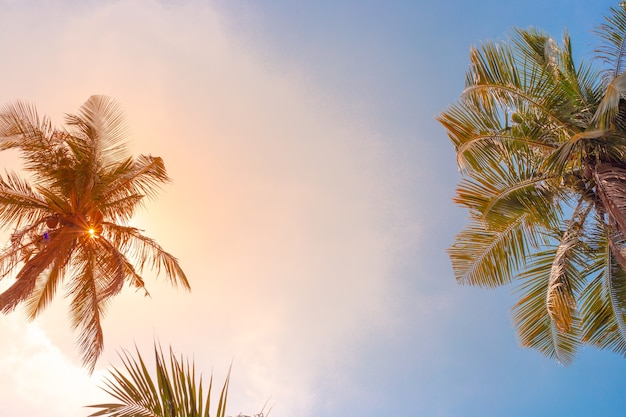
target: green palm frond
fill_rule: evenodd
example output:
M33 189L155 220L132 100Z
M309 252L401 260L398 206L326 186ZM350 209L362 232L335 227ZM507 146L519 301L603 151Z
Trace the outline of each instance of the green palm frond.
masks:
M599 244L594 248L592 261L589 265L589 274L598 273L581 294L582 336L584 341L598 347L610 349L622 354L626 354L626 273L622 264L625 263L621 251L626 239L620 237L618 230L611 230L596 223L593 240Z
M165 356L160 346L155 344L154 349L156 375L151 373L137 348L135 358L127 350L119 355L124 369L114 368L110 371L110 376L105 382L104 390L119 402L88 406L100 410L90 415L90 417L135 417L139 416L162 417L211 417L212 376L206 394L203 389L202 376L196 377L195 366L189 359L177 358L172 348L169 349L169 357ZM230 375L230 369L220 393L214 417L225 417Z
M567 32L563 39L563 45L561 49L561 55L560 59L562 71L559 80L559 88L566 94L569 99L569 122L576 127L576 131L582 131L587 129L592 124L592 120L598 104L602 99L604 91L601 79L600 72L591 65L583 62L577 66L574 61L571 40Z
M554 87L553 76L545 67L539 66L524 57L518 58L510 44L504 42L496 43L484 43L480 48L474 48L470 54L471 66L466 77L466 87L463 93L462 98L470 98L478 100L488 107L488 103L494 101L504 108L515 109L519 107L532 109L538 117L543 117L547 119L546 127L550 125L551 133L558 139L571 133L572 127L568 122L569 114L565 105L567 98L563 91ZM523 38L519 42L526 42Z
M474 171L463 179L457 189L457 197L453 200L458 204L466 207L489 226L498 228L500 223L507 223L509 219L528 214L532 217L537 224L546 223L544 225L555 224L555 220L559 214L560 206L554 202L565 192L558 187L559 177L549 177L539 167L527 162L529 158L522 155L522 159L512 155L506 162L500 159L478 171Z
M610 9L609 15L605 18L605 22L597 28L595 32L601 41L600 45L595 49L596 56L603 64L608 83L623 73L626 68L626 6L622 4L618 7Z
M520 149L533 149L547 154L556 147L553 140L547 136L543 130L528 128L526 124L520 125L508 120L508 114L504 114L506 110L494 105L488 108L471 100L464 100L450 107L448 111L438 117L439 122L445 127L457 151L457 160L460 170L464 173L500 162ZM518 110L512 117L520 121L530 116Z
M604 137L609 132L600 130L590 130L573 135L561 143L546 160L544 168L552 173L564 175L569 172L581 170L584 163L583 156L585 156L584 150L590 142L596 141Z
M551 318L546 298L549 288L549 280L557 250L556 247L535 255L531 264L521 273L519 278L522 283L516 292L520 295L520 299L513 308L513 320L522 346L536 349L548 357L558 360L561 364L566 365L572 362L580 342L578 334L579 324L579 318L576 312L570 310L569 325L565 328L560 329L556 322ZM569 274L576 274L570 263Z
M521 216L499 230L486 229L481 221L475 220L456 236L455 242L448 250L456 279L460 284L474 285L486 287L494 287L506 284L512 281L517 270L524 265L525 260L533 243L528 241L526 216Z

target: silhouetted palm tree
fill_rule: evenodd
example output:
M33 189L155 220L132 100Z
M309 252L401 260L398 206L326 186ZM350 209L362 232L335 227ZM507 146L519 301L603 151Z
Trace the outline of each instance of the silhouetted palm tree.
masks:
M517 30L506 41L486 43L471 50L471 64L466 76L466 87L459 101L438 117L456 148L459 167L463 178L454 201L470 210L470 223L457 237L449 252L457 280L463 284L493 287L520 280L519 301L514 308L513 317L521 342L565 363L571 362L578 346L584 343L626 354L626 348L626 63L626 8L622 5L611 10L606 22L596 30L600 40L596 53L600 68L587 64L575 65L569 37L566 33L560 46L548 34L536 29Z
M33 106L18 101L0 110L0 150L15 149L20 151L28 177L22 178L13 172L0 177L0 224L5 228L13 227L9 245L0 252L0 279L15 273L15 282L0 294L0 310L5 314L24 302L31 319L43 310L54 296L60 284L65 282L71 306L72 325L79 334L78 340L84 364L91 372L103 348L101 321L107 302L120 291L125 283L145 290L142 274L145 267L164 272L172 284L189 288L189 284L176 258L166 252L153 240L143 235L140 230L126 225L146 197L153 197L161 185L169 180L162 158L142 155L136 158L129 155L125 145L125 131L122 114L117 104L106 96L92 96L82 105L77 114L66 116L66 129L55 129L48 118L39 116Z

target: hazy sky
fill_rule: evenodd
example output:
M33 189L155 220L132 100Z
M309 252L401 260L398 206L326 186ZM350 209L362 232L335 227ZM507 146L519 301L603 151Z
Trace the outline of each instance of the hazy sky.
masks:
M191 293L170 289L163 280L145 274L152 299L128 289L112 303L104 323L106 349L91 378L81 369L65 303L60 299L34 323L27 324L20 311L0 318L0 416L80 417L90 413L81 406L109 399L98 388L109 364L119 365L118 350L135 346L150 355L153 339L195 358L197 368L221 381L233 361L228 414L259 412L268 399L274 417L392 416L624 416L626 361L615 354L584 349L568 369L518 345L509 314L514 286L493 291L456 286L445 250L465 221L466 213L451 203L458 177L453 149L434 117L461 94L470 45L504 36L511 26L539 26L559 37L568 28L578 57L589 58L594 42L591 32L614 2L606 1L330 1L244 0L194 1L0 1L1 103L16 99L30 101L60 125L66 112L74 112L92 93L113 96L125 110L133 152L163 156L173 182L133 222L180 259L193 288ZM0 165L16 166L10 155L0 153Z

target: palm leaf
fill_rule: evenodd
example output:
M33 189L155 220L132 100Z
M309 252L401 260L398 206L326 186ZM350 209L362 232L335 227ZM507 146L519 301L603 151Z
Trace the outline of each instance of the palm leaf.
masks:
M568 114L562 112L560 107L566 99L562 91L554 88L550 72L545 68L523 59L518 60L512 48L507 43L487 43L471 51L471 66L466 78L466 87L461 97L472 97L485 103L492 99L497 101L501 106L509 108L528 107L533 109L539 115L546 118L553 127L553 132L556 137L570 134L572 127L568 121Z
M593 251L594 256L589 265L589 273L598 272L595 278L590 282L581 295L582 336L586 342L601 348L606 348L622 354L626 354L626 291L626 273L619 259L623 257L620 249L626 241L622 238L618 238L620 232L604 227L598 222L594 234L594 240L600 244Z
M105 382L104 390L120 403L108 403L88 406L101 409L89 417L103 416L110 417L134 417L139 416L162 417L210 417L210 408L212 384L212 377L205 397L202 386L202 377L196 378L194 363L182 357L177 358L170 346L168 359L163 353L161 347L155 344L154 348L156 377L150 373L140 353L136 347L136 357L132 357L129 352L125 351L120 355L124 369L114 368L110 371L110 376ZM226 406L230 373L230 369L220 394L215 417L225 417Z
M66 124L72 128L72 144L75 149L82 149L86 154L86 158L94 163L93 167L97 170L102 166L106 167L118 160L127 157L126 140L127 131L122 111L117 103L109 97L98 95L93 95L80 107L78 115L66 114Z
M82 355L83 365L92 373L96 362L104 347L104 341L101 323L105 306L100 302L99 289L96 284L97 270L97 263L94 251L84 247L79 252L78 266L80 279L72 280L69 289L69 297L71 297L71 313L73 328L79 332L78 345Z
M11 286L0 294L0 311L6 313L13 310L18 304L30 297L34 290L39 276L42 273L53 263L56 256L56 250L61 243L57 240L52 242L26 261L20 271L17 273L15 281Z
M11 224L16 224L18 228L22 223L31 223L36 222L49 213L49 207L31 187L27 181L20 178L14 173L7 173L6 178L0 177L0 227L5 227Z
M521 284L516 291L521 295L520 299L513 308L513 319L522 346L536 349L548 357L556 359L563 365L568 365L573 359L580 342L579 335L579 319L577 314L573 312L568 328L560 329L550 315L546 301L546 295L549 289L549 279L557 249L553 248L535 255L532 262L520 275Z
M573 319L576 314L576 289L574 285L577 281L581 281L580 271L585 259L578 255L581 249L585 220L593 206L584 204L582 197L574 210L566 229L562 235L554 256L549 276L546 299L546 308L550 317L560 332L567 332L571 328Z
M597 124L600 129L608 129L612 127L613 122L619 111L619 106L620 100L626 99L626 75L623 73L613 78L606 88L605 94L596 111L591 122Z
M497 230L486 228L483 222L475 220L456 236L454 244L448 249L456 279L460 284L494 287L510 283L518 269L523 265L533 243L528 240L533 238L532 231L528 229L527 216L521 216L511 221L506 227Z
M596 57L604 64L606 77L609 83L614 79L622 74L626 68L626 6L623 4L616 8L610 8L610 14L605 18L605 23L599 26L594 33L600 38L601 44L595 49Z
M34 319L39 313L43 311L52 300L56 293L57 288L63 280L68 264L70 263L75 244L74 240L63 239L59 238L58 233L51 233L50 240L58 241L58 248L54 250L55 256L47 274L40 274L36 287L26 301L26 311L27 315L30 320Z
M129 253L132 258L136 260L136 264L140 273L147 266L153 269L159 274L163 270L170 282L174 285L182 285L185 289L190 289L189 283L185 274L176 258L164 250L152 239L142 235L140 230L132 227L122 226L106 222L102 224L105 228L105 236L113 247L119 248L120 252Z

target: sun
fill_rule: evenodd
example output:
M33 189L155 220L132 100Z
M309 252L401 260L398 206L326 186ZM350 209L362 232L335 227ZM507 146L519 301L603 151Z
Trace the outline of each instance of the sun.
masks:
M90 228L88 231L88 232L91 237L95 237L95 230L94 228Z

